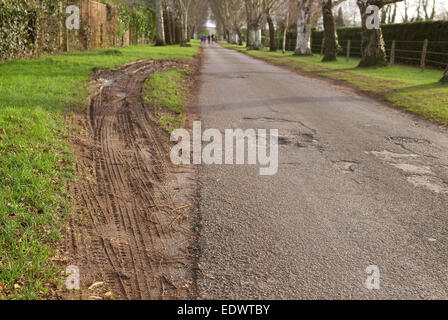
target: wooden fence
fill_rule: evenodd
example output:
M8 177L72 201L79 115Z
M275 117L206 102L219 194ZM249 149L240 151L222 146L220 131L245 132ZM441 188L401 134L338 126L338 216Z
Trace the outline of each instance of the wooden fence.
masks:
M65 26L65 22L62 23L62 28L60 28L60 51L81 50L86 50L109 47L122 46L126 46L130 44L130 29L120 35L118 16L118 9L113 6L109 8L104 4L88 0L81 0L79 4L81 20L81 28L78 30L68 30ZM61 2L60 7L61 14L64 13L65 8Z
M398 63L419 66L423 72L427 67L443 69L448 65L448 41L430 41L426 39L422 41L405 41L387 40L385 41L387 57L391 65ZM342 50L339 55L344 57L348 62L351 57L361 57L362 44L362 40L339 40ZM316 54L322 54L323 50L323 42L312 41L312 52ZM286 45L286 51L295 51L296 41L292 39L288 39ZM278 48L281 49L283 44L283 39L277 39ZM435 48L445 48L444 52L442 52L432 49Z

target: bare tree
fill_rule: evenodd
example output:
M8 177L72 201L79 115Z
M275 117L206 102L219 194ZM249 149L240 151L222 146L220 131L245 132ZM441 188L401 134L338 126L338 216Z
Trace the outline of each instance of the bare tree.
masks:
M384 6L382 10L381 11L381 23L384 24L390 24L395 23L396 19L397 9L397 5L395 2L395 4Z
M336 36L335 23L332 9L333 9L333 0L322 0L322 9L324 29L324 56L322 61L335 61L337 58L337 48L338 44L337 43Z
M241 30L244 24L247 23L246 15L246 11L244 9L244 2L241 0L228 0L224 1L220 0L210 0L211 8L214 15L220 27L224 28L224 32L227 40L231 43L236 44L237 42L242 45L243 38Z
M290 26L296 22L292 20L295 20L298 14L297 9L298 9L297 4L297 0L283 0L281 5L276 10L277 21L283 21L284 28L283 33L283 37L282 50L284 54L286 52L287 38L287 34Z
M247 19L247 49L251 49L258 50L262 48L261 33L261 24L263 20L265 11L264 10L263 0L244 0L246 9Z
M285 5L289 1L287 0L264 0L263 3L264 7L264 11L269 28L270 42L270 51L274 53L277 49L276 36L276 29L275 24L273 18L275 16L275 12Z
M313 0L298 0L299 10L297 25L297 39L296 46L295 55L312 55L311 46L311 26L312 8Z
M192 4L195 0L177 0L179 4L180 13L179 15L181 26L181 45L185 45L190 39L189 38L188 28L189 24L189 11Z
M271 52L275 52L277 49L276 41L275 37L276 33L275 27L271 14L271 10L269 7L266 12L266 17L269 28L270 46L270 50Z
M433 20L435 16L436 12L436 4L435 0L421 0L422 6L422 10L424 14L424 19L428 21L429 20ZM433 3L432 4L432 5L429 4Z
M167 45L166 44L165 36L164 23L164 13L162 1L164 0L156 0L155 3L156 14L157 26L157 34L156 45L163 46Z
M404 0L357 0L357 3L360 10L362 22L362 58L360 62L359 67L379 66L383 66L387 65L386 53L384 40L381 28L375 29L376 28L370 29L367 26L367 21L368 17L367 8L372 5L382 9L386 5L402 1Z
M284 53L286 52L286 48L287 34L289 26L290 12L288 9L287 14L286 20L285 22L285 26L283 34L282 52Z
M190 7L189 11L188 28L188 34L189 32L188 38L194 38L197 33L201 27L205 24L209 14L209 4L208 0L195 0Z
M400 12L403 22L405 23L409 22L409 5L408 0L404 0L403 8L404 12L402 13Z
M321 0L322 12L324 28L324 56L322 61L335 61L337 58L338 51L340 48L338 41L335 24L335 20L333 14L333 8L346 0Z

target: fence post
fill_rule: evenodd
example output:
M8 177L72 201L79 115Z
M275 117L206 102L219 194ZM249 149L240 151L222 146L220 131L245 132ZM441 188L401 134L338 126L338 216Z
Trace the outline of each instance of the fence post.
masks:
M58 39L58 47L59 45L58 51L62 51L63 49L63 32L65 25L62 18L59 18L59 22ZM63 12L62 3L59 3L59 13L60 17L63 17Z
M104 38L103 30L104 32L103 28L103 24L100 24L100 48L103 48L103 36Z
M424 42L423 49L421 57L420 68L421 66L421 71L424 72L425 68L426 57L428 45L428 39L425 39Z
M70 43L69 31L67 27L66 29L66 33L65 31L66 39L66 46L65 51L68 52L70 51L70 46L69 41Z
M390 66L393 66L395 63L395 59L396 45L396 41L394 40L393 39L392 44L390 56Z
M347 42L346 57L346 62L349 62L350 58L351 45L351 41L350 38Z

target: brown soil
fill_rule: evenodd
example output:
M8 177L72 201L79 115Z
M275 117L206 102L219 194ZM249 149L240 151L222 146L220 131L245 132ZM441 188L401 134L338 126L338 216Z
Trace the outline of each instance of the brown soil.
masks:
M196 298L195 267L197 252L195 228L197 221L194 185L195 172L193 167L173 167L169 159L169 136L154 123L150 106L145 106L142 99L142 84L152 73L169 69L189 67L193 74L198 68L198 62L141 60L116 69L100 70L95 71L91 99L86 111L73 116L74 124L85 129L85 133L73 138L77 160L76 167L79 179L71 185L74 207L64 251L68 258L68 265L77 265L80 270L81 290L60 293L62 299L192 299ZM95 283L94 288L88 289Z

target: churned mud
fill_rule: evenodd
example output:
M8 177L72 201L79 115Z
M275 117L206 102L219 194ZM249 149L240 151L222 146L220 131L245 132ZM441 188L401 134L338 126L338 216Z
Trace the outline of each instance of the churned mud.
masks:
M64 250L67 257L67 265L76 265L80 272L80 290L64 291L61 298L74 299L191 299L196 297L195 264L197 253L195 228L196 224L196 206L194 194L194 169L190 167L173 168L169 158L169 136L153 122L152 108L144 104L142 97L142 86L145 80L155 72L178 68L189 68L193 74L199 62L142 60L115 69L97 70L94 75L91 98L87 110L74 116L74 124L84 129L83 133L74 138L75 149L77 156L77 171L79 178L71 187L74 206Z

